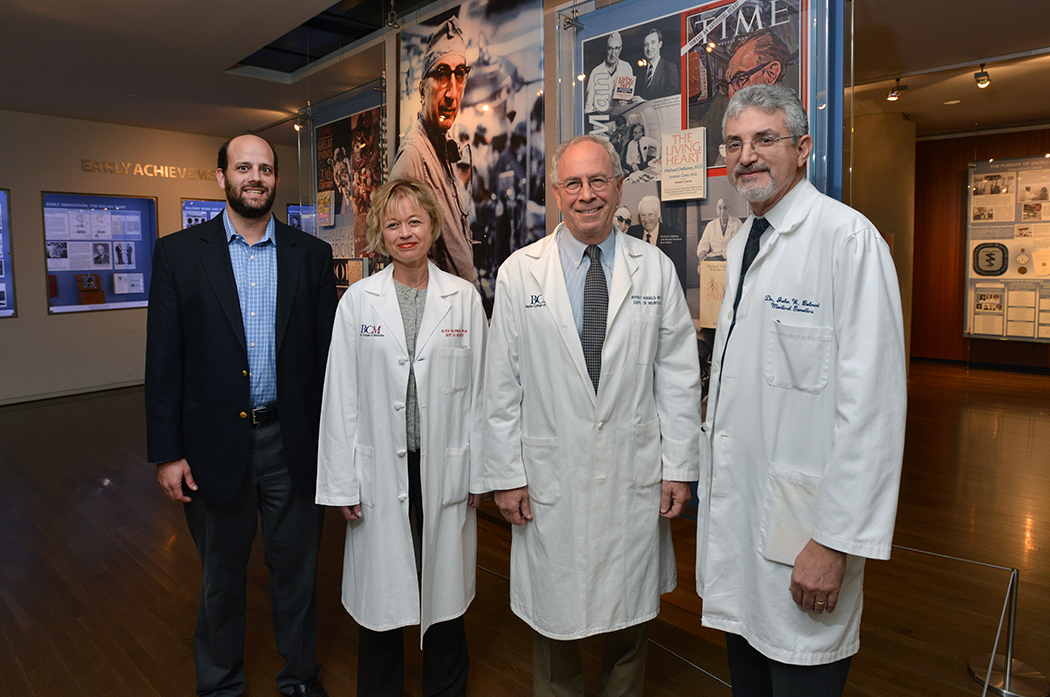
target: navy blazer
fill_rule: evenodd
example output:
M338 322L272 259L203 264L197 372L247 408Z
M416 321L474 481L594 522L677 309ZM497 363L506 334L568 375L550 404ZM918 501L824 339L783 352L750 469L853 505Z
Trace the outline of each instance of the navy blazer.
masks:
M250 390L248 359L240 305L222 217L217 216L210 221L158 239L155 250L148 308L145 383L148 461L158 463L186 457L204 502L215 504L230 502L237 492L250 459ZM278 278L275 330L277 397L284 457L295 491L313 500L316 481L317 444L324 374L337 303L331 245L275 220Z

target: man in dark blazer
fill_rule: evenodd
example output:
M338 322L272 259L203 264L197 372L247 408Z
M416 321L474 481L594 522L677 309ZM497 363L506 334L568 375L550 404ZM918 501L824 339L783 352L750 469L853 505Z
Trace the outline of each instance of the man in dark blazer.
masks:
M247 565L260 514L271 581L271 599L277 648L286 661L276 680L283 694L323 696L316 661L316 571L323 509L313 504L322 385L337 301L330 245L276 221L270 213L278 180L276 152L264 139L248 134L228 141L219 150L216 178L229 203L222 216L158 240L154 256L148 316L145 386L149 461L157 464L157 478L168 497L183 503L188 524L202 561L202 591L194 643L198 695L240 695L246 686L243 665Z
M663 43L661 31L655 28L651 28L644 37L643 51L646 61L646 65L640 68L636 77L636 94L643 99L647 100L670 96L681 93L678 67L674 61L663 59L661 55L661 50Z
M673 261L681 286L685 289L685 257L686 249L684 235L679 231L671 229L663 224L661 203L658 197L650 195L642 198L637 206L639 224L632 226L627 230L627 234L653 244L667 255Z

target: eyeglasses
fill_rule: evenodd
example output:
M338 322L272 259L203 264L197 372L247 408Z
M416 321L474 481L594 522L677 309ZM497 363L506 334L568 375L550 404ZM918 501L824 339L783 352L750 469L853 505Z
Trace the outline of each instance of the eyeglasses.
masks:
M729 141L723 144L724 149L728 155L738 156L742 154L744 143L749 144L754 151L758 152L768 150L781 140L791 138L794 136L784 136L778 137L771 135L763 135L747 141L738 139Z
M732 78L719 82L718 88L724 93L728 93L728 87L731 86L736 90L743 89L748 83L751 77L775 61L769 61L750 70L736 73Z
M433 79L441 85L447 85L454 74L458 83L463 83L470 72L471 68L465 65L460 65L453 69L446 64L442 64L431 70L426 76Z
M622 216L616 215L618 216L614 216L614 218L617 222L624 223L630 222L630 219Z
M613 180L612 178L601 176L595 176L587 180L588 185L592 191L599 192L603 191L609 187ZM560 187L570 194L578 194L582 189L583 181L579 179L573 178L559 184Z

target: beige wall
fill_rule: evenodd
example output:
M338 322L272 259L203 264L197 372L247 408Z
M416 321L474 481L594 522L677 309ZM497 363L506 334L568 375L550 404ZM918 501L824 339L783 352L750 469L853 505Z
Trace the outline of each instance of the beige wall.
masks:
M906 349L910 357L914 247L916 150L916 124L906 118L901 112L860 116L856 117L854 127L852 206L861 212L872 221L890 245L900 284L904 314Z
M219 138L59 118L0 110L0 188L10 189L12 247L18 317L0 319L0 404L117 387L142 383L143 376L146 312L145 308L48 315L41 192L156 196L160 235L181 229L181 198L222 199L222 192L215 181L108 174L82 171L81 159L214 170ZM294 149L281 147L279 151L282 182L274 210L283 221L287 203L297 197L297 156Z

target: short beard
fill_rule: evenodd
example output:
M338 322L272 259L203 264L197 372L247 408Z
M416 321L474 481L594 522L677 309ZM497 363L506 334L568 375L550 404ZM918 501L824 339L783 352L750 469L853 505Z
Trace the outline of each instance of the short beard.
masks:
M260 205L256 206L249 203L240 195L235 192L231 186L231 182L227 179L224 189L226 194L227 202L231 209L240 216L247 219L256 219L264 217L270 213L275 197L275 189L271 189L267 197Z
M734 172L733 185L745 200L752 202L761 202L769 199L777 193L779 186L771 169L766 168L762 169L752 169L742 166L738 166ZM750 185L739 183L739 177L743 174L757 171L766 171L770 181L765 185L760 186L756 184Z

